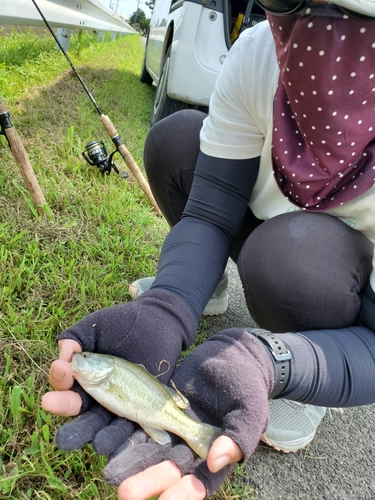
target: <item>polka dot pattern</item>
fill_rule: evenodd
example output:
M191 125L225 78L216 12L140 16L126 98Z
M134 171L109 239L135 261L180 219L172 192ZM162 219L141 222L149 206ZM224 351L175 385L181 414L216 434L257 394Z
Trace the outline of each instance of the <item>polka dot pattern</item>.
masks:
M276 16L268 15L274 38L280 73L274 104L273 157L274 174L280 189L295 205L310 211L322 211L338 206L359 196L371 188L375 182L375 24L346 17L336 17L304 15Z

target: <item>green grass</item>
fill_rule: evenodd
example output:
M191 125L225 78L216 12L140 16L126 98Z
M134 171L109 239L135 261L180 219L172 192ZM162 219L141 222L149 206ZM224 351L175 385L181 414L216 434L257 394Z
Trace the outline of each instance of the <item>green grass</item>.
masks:
M113 173L103 177L97 168L87 165L81 154L88 140L103 140L111 152L113 147L92 105L62 54L55 49L54 41L45 32L26 29L23 34L18 31L0 31L0 89L13 123L22 139L50 209L50 216L38 215L5 139L1 136L0 153L0 422L0 499L28 499L75 500L116 498L116 491L104 483L102 476L105 458L97 456L89 445L82 451L62 452L54 444L55 430L65 420L46 413L41 409L40 398L48 389L48 368L58 354L54 339L59 332L91 311L130 299L128 284L138 277L155 273L160 246L168 230L166 222L155 214L142 190L132 176L126 180ZM148 132L154 89L140 83L138 78L144 50L137 34L98 42L94 34L85 33L79 41L77 34L72 37L70 56L103 112L109 116L141 169L143 144ZM214 498L218 500L254 498L242 479L242 470L239 466L232 477ZM117 153L115 160L120 170L128 169Z

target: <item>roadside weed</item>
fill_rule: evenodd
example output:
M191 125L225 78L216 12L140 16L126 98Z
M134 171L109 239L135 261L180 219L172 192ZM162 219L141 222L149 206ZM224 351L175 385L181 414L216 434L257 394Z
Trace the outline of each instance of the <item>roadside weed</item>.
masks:
M257 494L247 483L246 478L244 474L245 469L243 464L239 464L234 467L231 474L221 487L211 498L211 500L257 500Z
M96 455L91 447L69 453L60 451L54 444L55 429L65 420L48 414L41 409L40 397L50 388L48 382L49 364L57 357L56 334L89 312L115 303L129 300L127 289L130 282L139 276L153 273L162 240L168 229L164 220L156 215L134 179L125 180L114 174L104 178L97 169L86 164L81 154L86 142L95 139L104 140L110 152L113 147L92 105L67 67L67 63L48 38L40 38L27 29L24 34L14 31L0 38L0 87L13 124L21 137L53 216L45 217L38 215L4 138L0 142L0 386L0 498L19 499L38 498L55 500L66 499L82 500L116 498L116 490L105 484L102 475L106 459ZM153 90L140 84L138 77L142 56L142 47L138 36L119 37L115 42L97 43L94 34L82 34L79 55L75 51L76 37L72 39L71 56L105 113L109 116L138 163L142 168L142 148L148 129ZM118 154L116 160L121 171L127 168Z
M84 500L117 498L115 489L105 484L102 474L107 458L95 455L91 446L72 452L61 452L54 443L55 430L66 420L43 412L40 403L42 395L49 390L48 367L57 356L56 335L91 311L129 300L128 286L136 278L155 274L161 244L168 230L166 220L156 215L143 192L131 175L126 180L114 173L103 177L97 168L87 164L81 154L88 141L104 140L110 153L113 147L91 103L60 52L55 49L53 40L27 29L22 32L0 30L0 89L14 125L23 142L48 204L48 216L38 215L4 137L0 136L0 467L0 499ZM143 143L148 132L154 89L139 82L143 51L138 35L119 37L114 41L98 42L94 33L72 36L70 56L103 112L109 116L138 165L142 168ZM213 498L220 500L232 498L250 499L245 485L240 495L240 482L235 474ZM120 171L128 169L118 154L113 157Z

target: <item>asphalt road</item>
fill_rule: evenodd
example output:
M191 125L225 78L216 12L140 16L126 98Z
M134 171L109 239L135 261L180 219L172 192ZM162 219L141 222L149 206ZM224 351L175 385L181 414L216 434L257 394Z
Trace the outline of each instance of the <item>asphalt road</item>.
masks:
M344 413L331 412L331 417L327 413L322 422L312 443L304 450L290 454L281 453L261 443L245 467L243 480L256 490L259 500L292 500L296 499L339 500L375 500L375 405L344 409ZM229 308L224 315L205 319L210 334L225 328L236 326L256 326L247 309L236 267L231 261L227 269L229 273Z

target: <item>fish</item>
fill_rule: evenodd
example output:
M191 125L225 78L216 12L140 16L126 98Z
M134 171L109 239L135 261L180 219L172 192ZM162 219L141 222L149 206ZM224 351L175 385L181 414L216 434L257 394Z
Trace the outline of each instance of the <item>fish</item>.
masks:
M205 460L212 443L223 431L219 428L209 424L196 421L183 411L189 408L189 402L176 388L172 388L160 382L142 366L112 355L87 352L82 352L73 354L72 363L73 376L83 389L105 408L117 415L137 423L153 440L162 445L171 444L171 437L168 432L176 435L183 439L198 456Z

